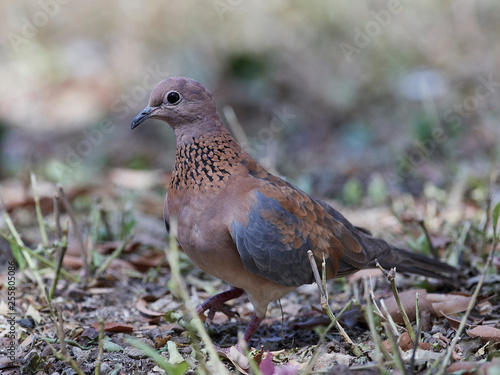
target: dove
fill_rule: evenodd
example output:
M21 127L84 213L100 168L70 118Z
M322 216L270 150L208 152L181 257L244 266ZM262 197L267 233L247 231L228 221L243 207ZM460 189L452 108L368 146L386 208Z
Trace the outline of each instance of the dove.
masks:
M176 158L164 205L164 219L168 230L170 223L176 222L178 243L193 263L203 271L228 283L231 289L211 297L196 310L199 315L208 311L207 322L212 320L216 312L235 315L224 303L241 296L246 292L254 308L254 313L243 335L243 340L248 343L265 316L269 303L280 298L302 285L314 282L313 271L307 253L310 249L320 270L322 260L326 260L326 275L328 279L345 276L364 268L373 267L377 260L385 268L396 267L398 271L418 274L436 278L444 278L456 272L455 268L445 263L390 245L384 240L373 237L369 231L355 226L329 204L306 193L297 187L270 173L253 159L233 138L220 119L213 96L203 85L191 78L173 77L160 81L152 90L147 107L132 120L132 130L149 119L159 119L169 124L176 136Z

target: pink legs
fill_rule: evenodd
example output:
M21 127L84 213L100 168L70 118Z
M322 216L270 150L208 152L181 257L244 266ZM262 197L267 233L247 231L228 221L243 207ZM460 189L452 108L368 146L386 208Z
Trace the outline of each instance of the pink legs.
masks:
M263 318L258 317L256 313L255 312L252 316L251 320L244 333L243 338L246 343L249 343L254 333L259 326L263 320ZM237 346L238 348L239 346L239 342Z
M234 317L238 314L231 310L224 305L227 301L240 297L244 292L244 290L239 288L232 288L210 298L197 308L196 312L200 315L209 310L207 317L206 324L210 324L214 317L215 313L219 311L230 317ZM258 317L255 312L252 316L251 320L246 329L243 336L244 341L248 343L256 330L263 320L263 318ZM239 349L241 343L237 343L237 348Z
M244 292L244 290L239 288L231 288L231 289L213 296L211 297L198 307L196 311L198 315L203 314L207 310L209 310L207 317L206 323L209 324L213 320L215 313L219 311L223 313L229 317L233 317L237 315L237 313L231 310L224 305L227 301L240 297Z

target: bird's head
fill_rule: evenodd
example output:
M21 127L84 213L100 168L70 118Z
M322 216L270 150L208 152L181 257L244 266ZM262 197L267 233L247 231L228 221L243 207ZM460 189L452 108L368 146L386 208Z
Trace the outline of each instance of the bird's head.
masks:
M219 119L216 109L214 100L210 92L200 83L192 79L181 77L172 77L161 81L155 86L151 93L148 106L139 114L134 118L131 124L131 128L133 129L151 117L162 120L168 123L176 132L180 128L194 128L198 125L209 123Z

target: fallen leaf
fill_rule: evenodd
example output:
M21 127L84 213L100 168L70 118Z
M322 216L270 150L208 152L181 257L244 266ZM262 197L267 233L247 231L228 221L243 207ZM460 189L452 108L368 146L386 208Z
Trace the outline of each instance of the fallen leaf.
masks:
M271 352L268 351L266 357L261 361L259 365L259 369L262 373L262 375L296 375L299 371L299 367L294 364L289 363L284 365L279 366L275 366L272 360L273 356Z
M446 318L450 327L454 329L455 330L457 330L460 324L461 320L461 319L446 315L443 314Z
M460 345L461 344L457 344L453 349L452 353L452 357L454 360L459 361L462 359L463 355L463 351Z
M453 372L459 372L473 373L474 370L479 368L486 364L484 363L474 362L460 361L459 361L454 363L447 367L446 371L450 373Z
M76 270L82 268L83 264L81 257L82 256L77 256L66 254L63 259L63 265L65 269L71 269Z
M410 321L412 322L416 320L416 293L419 293L418 303L420 312L433 312L432 306L427 298L427 292L423 289L419 289L417 290L411 290L399 293L399 297L402 305ZM384 300L388 312L397 324L403 324L404 322L400 311L397 304L396 300L394 296L393 296ZM385 312L382 308L381 312Z
M176 343L172 341L168 341L167 344L167 348L169 353L169 357L168 362L173 365L176 365L185 362L184 358L182 357L178 351Z
M29 189L25 189L16 184L16 186L7 184L2 184L3 189L2 193L4 197L6 209L9 213L18 208L24 208L35 209L35 202L32 193L31 186ZM54 184L44 182L38 179L37 183L37 187L41 212L44 216L53 212L53 195L57 190ZM83 186L79 187L74 187L64 191L70 201L83 194L86 194L92 191L92 188L88 186Z
M125 350L119 345L109 340L105 340L103 346L104 350L108 352L117 352Z
M405 351L413 349L414 346L409 334L407 333L409 332L403 332L400 339L399 345L402 350Z
M151 310L148 308L146 303L142 298L138 298L135 305L136 309L142 314L149 318L153 318L160 317L164 315L164 313L159 312Z
M426 297L432 305L432 307L437 316L442 316L462 312L466 310L471 299L471 295L449 294L430 294Z
M492 304L491 303L487 298L484 298L477 301L476 306L478 310L481 315L488 315L492 312L493 308Z
M265 358L261 361L259 365L259 369L262 373L262 375L270 375L274 374L274 366L272 360L272 356L268 351L267 354Z
M100 254L111 254L111 253L122 245L122 241L103 241L105 242L100 242L96 247ZM130 253L138 249L141 244L142 246L142 243L136 240L134 241L130 241L128 242L123 250L123 253Z
M127 324L112 322L105 322L104 325L104 331L106 332L123 333L127 332L131 332L134 330L133 326ZM93 322L92 327L98 331L100 330L100 326L99 322Z
M494 327L486 326L482 325L484 326L478 326L473 328L466 332L471 337L480 337L483 342L491 341L495 341L496 342L500 341L500 329Z
M134 254L129 257L129 262L134 265L137 270L141 272L145 272L151 268L159 267L165 261L166 257L164 252L152 251L139 255Z
M413 342L410 337L408 333L409 332L403 332L400 339L399 343L399 347L405 352L409 350L413 350L414 347ZM419 342L419 348L423 350L432 350L433 348L432 344L423 342ZM389 340L384 340L382 343L391 354L392 352L392 348L390 344Z
M172 336L171 335L167 335L165 336L158 336L154 337L154 342L157 349L162 348L171 340Z
M226 358L229 359L242 374L248 375L250 367L249 362L245 355L239 351L236 347L237 346L234 346L230 347L229 352L225 353Z

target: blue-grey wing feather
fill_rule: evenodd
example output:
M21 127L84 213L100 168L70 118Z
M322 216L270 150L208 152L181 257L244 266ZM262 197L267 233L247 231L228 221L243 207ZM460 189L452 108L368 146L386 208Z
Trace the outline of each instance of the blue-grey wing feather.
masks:
M257 192L257 203L251 208L247 227L235 221L232 226L234 240L244 266L250 271L284 286L298 286L313 282L313 275L306 251L312 248L312 242L309 237L302 234L297 229L294 234L296 239L300 239L301 245L295 249L292 244L283 240L283 234L277 226L273 225L269 219L269 214L275 215L274 219L283 223L287 226L296 227L300 219L284 209L278 201Z

